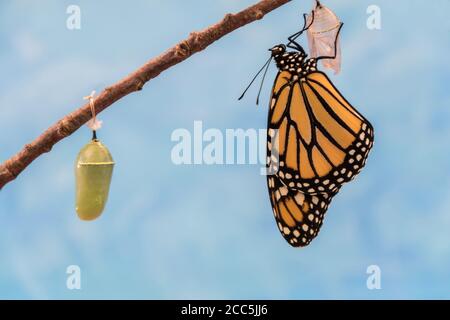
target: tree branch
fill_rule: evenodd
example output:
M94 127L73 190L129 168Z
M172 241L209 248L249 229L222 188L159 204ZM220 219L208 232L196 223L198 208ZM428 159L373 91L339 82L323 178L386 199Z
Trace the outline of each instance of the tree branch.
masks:
M194 32L186 39L157 57L153 58L144 65L117 83L105 89L95 100L95 107L97 115L115 102L129 94L142 89L145 84L169 68L187 59L194 54L205 49L210 45L224 36L245 25L263 18L266 14L287 3L292 0L264 0L236 14L227 14L224 19L200 32ZM0 190L9 182L13 181L23 170L42 154L50 152L53 146L76 131L92 117L90 107L88 103L81 107L60 120L48 129L32 142L24 146L22 150L11 158L0 165Z

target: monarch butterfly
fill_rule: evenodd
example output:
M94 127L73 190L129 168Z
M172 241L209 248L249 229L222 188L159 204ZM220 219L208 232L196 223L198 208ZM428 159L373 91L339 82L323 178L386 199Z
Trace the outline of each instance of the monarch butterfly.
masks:
M352 180L363 169L374 140L374 131L372 126L342 95L325 74L317 69L317 62L322 59L334 59L336 55L336 44L334 56L323 56L308 59L304 50L295 40L312 25L314 17L307 27L307 16L304 15L305 25L301 31L291 36L287 45L281 44L270 49L271 57L258 74L266 67L266 73L272 58L276 62L278 73L274 82L269 106L267 144L267 182L271 204L278 228L289 244L295 247L306 247L318 234L323 222L324 216L332 199L339 191L343 184ZM343 24L341 22L336 38L336 43ZM287 51L288 47L294 51Z

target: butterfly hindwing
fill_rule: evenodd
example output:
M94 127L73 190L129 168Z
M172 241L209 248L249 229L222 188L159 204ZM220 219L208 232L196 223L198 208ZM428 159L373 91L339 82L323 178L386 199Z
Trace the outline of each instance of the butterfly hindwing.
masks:
M295 247L302 247L308 245L317 235L323 223L324 216L332 198L329 194L323 193L312 195L303 193L297 190L291 189L285 186L281 179L275 175L267 177L270 198L276 222L279 229L286 241Z

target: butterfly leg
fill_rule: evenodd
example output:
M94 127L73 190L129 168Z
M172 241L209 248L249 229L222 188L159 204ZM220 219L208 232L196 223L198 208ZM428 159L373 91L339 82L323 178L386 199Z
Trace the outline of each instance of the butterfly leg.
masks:
M344 24L344 23L341 22L337 33L336 36L334 44L334 55L332 56L321 56L316 58L316 60L325 59L335 59L337 55L337 44L339 36L339 35Z
M303 14L304 24L302 30L288 37L289 43L288 41L287 47L296 50L300 51L302 54L306 55L305 51L304 51L303 47L296 42L296 39L302 35L304 31L308 30L310 28L314 21L314 10L311 15L312 15L312 17L311 21L308 26L307 23L307 14Z
M290 40L290 42L287 46L288 48L296 50L300 52L304 55L306 55L306 53L301 45L299 45L296 41L292 40Z

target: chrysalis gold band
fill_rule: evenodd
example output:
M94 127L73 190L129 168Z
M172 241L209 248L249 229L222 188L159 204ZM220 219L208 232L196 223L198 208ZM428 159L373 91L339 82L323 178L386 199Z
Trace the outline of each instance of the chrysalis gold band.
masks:
M340 27L340 23L338 24L337 25L326 30L314 32L312 30L311 33L316 35L317 34L321 34L325 33L338 29Z

